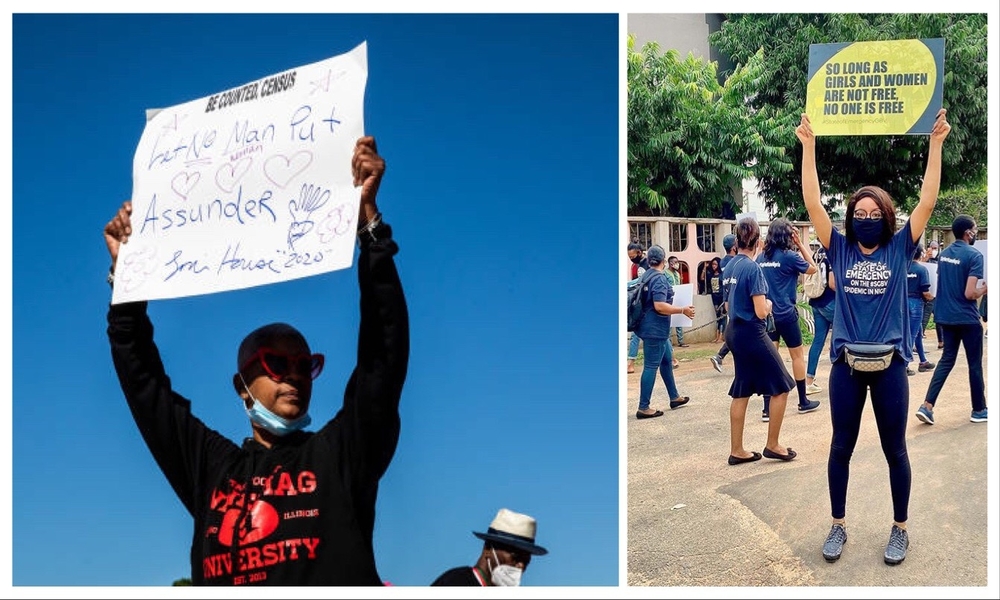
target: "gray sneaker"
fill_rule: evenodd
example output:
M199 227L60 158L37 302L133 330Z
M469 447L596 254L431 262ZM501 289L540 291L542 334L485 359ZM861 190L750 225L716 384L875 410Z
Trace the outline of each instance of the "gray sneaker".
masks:
M905 529L900 528L894 524L891 530L889 540L885 551L884 558L885 563L889 565L895 565L899 564L905 559L908 546L908 535Z
M830 532L823 546L823 556L827 562L833 562L839 559L843 551L843 547L847 540L847 536L845 526L839 523L835 523L831 528Z
M720 373L722 373L721 359L718 355L710 356L710 360L714 368Z

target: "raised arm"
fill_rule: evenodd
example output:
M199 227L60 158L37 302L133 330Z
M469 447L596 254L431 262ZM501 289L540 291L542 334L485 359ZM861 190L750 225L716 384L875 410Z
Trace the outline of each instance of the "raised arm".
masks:
M801 117L801 121L795 132L802 145L802 190L804 203L815 231L820 242L825 248L829 248L830 239L832 228L832 222L821 202L821 195L815 156L815 137L808 117L804 112Z
M922 184L919 203L913 210L909 218L911 233L914 242L919 242L936 204L940 186L943 142L950 132L951 127L946 118L947 110L942 108L938 112L930 137L927 164Z
M807 263L808 267L804 274L808 275L816 272L817 267L807 244L803 243L797 228L793 227L792 230L792 241L797 247L803 259Z
M400 427L398 407L408 367L409 347L409 331L408 312L402 286L393 258L398 251L390 226L383 222L376 205L376 196L386 163L377 153L374 137L363 137L357 141L352 164L355 185L361 186L361 201L358 236L360 251L358 266L361 311L358 345L358 361L345 392L345 408L354 420L365 467L361 471L366 475L377 479L384 473L395 451Z
M208 428L190 412L190 402L173 391L153 338L153 326L147 314L147 302L116 303L109 307L107 332L114 364L120 385L138 429L155 460L185 507L194 515L195 474L209 455L224 463L227 453L238 450L232 442ZM121 243L126 243L131 233L131 202L125 201L104 229L104 237L109 251L113 273Z

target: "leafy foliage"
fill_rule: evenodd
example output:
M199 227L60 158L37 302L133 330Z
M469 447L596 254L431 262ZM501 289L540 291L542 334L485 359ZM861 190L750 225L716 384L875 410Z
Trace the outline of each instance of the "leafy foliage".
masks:
M691 217L733 216L741 208L736 202L744 179L755 177L765 166L768 173L790 173L794 164L786 154L784 138L793 134L790 126L780 127L772 107L750 108L748 102L762 85L765 68L762 52L757 52L720 85L716 65L690 55L682 60L675 49L661 54L658 43L648 42L638 53L634 48L634 36L628 38L627 70L628 86L628 205L630 214L646 214Z
M792 131L805 107L809 44L905 39L945 38L943 104L953 128L944 146L941 190L985 184L987 136L987 20L985 14L922 14L902 13L852 14L829 13L825 14L730 14L720 29L709 36L710 43L731 57L735 64L754 62L764 53L757 93L747 97L752 108L759 110L771 109L774 122L781 124L782 141L797 167L790 173L782 169L771 170L766 162L758 171L759 185L768 207L789 218L802 219L807 217L801 200L800 147ZM823 195L843 197L870 183L886 188L900 209L908 213L917 203L925 166L928 142L925 136L830 136L817 139L817 163Z
M986 184L977 186L957 188L943 192L939 196L935 209L931 216L930 225L935 226L946 226L950 227L955 217L961 214L972 216L979 228L984 228L988 225L987 192Z

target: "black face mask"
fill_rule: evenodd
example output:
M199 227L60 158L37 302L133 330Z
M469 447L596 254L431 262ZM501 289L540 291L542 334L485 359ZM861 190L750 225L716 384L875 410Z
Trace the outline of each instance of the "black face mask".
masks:
M976 236L971 234L970 230L967 242L970 246L974 245L976 240Z
M853 230L854 234L861 246L867 249L873 249L878 245L881 239L884 226L882 219L875 220L869 219L855 219L853 222Z
M636 257L631 258L631 262L635 264L639 264L642 260L642 256L640 255L634 256Z

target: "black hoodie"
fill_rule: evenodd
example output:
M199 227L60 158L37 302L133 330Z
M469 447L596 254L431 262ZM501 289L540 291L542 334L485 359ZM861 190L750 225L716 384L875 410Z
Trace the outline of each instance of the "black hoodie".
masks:
M373 534L378 483L395 453L400 427L398 407L409 359L409 327L406 303L393 257L399 249L384 222L372 231L376 241L361 235L358 267L361 311L357 364L347 384L342 409L317 432L298 432L282 437L270 450L249 438L239 447L191 414L190 401L173 391L155 343L145 301L111 305L108 312L108 332L114 364L130 410L152 455L194 520L191 551L191 579L195 585L383 585L374 558Z

